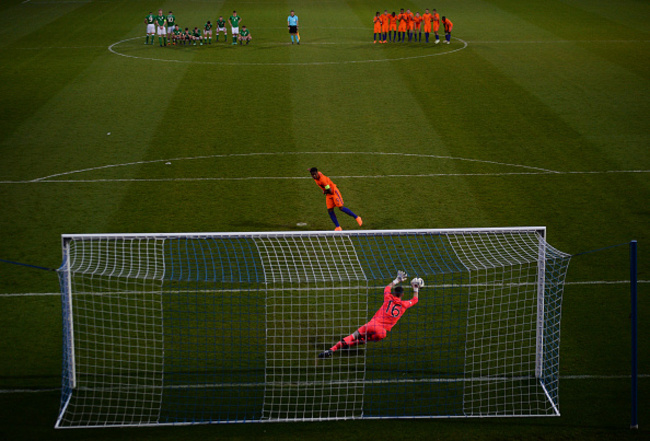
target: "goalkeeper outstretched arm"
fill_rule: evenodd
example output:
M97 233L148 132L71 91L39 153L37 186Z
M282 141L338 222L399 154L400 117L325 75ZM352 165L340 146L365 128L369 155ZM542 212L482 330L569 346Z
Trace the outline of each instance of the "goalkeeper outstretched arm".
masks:
M410 283L413 290L413 299L418 300L419 289L423 287L424 287L424 280L421 278L417 278L412 279Z
M407 279L408 276L406 272L399 270L395 279L388 285L392 288L398 285L402 282Z

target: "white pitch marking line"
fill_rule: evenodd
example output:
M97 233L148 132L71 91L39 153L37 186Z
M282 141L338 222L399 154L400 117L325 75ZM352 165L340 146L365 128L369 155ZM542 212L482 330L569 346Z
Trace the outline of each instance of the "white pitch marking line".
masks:
M343 155L367 155L390 156L411 157L462 161L473 162L520 168L548 173L552 173L561 174L561 172L553 170L537 167L518 164L513 164L494 161L459 157L437 155L385 152L273 152L263 153L258 152L254 153L228 154L207 155L188 157L171 158L115 164L111 164L60 173L38 178L28 181L17 181L20 182L36 182L48 180L56 177L111 168L156 163L177 161L243 157L264 156L305 155L330 155L334 154ZM296 177L273 177L261 178L252 177L248 178L197 178L202 180L207 179L223 180L230 179L236 180L253 179L303 179ZM393 177L414 176L412 175L395 175ZM7 183L1 180L0 183ZM335 176L340 178L345 176ZM466 174L460 174L461 177Z
M288 177L284 176L266 177L237 177L227 178L223 177L169 178L150 179L146 178L104 179L53 179L65 176L113 168L145 164L166 163L174 161L183 161L213 159L261 156L305 155L335 154L340 155L363 155L394 156L472 162L533 170L529 172L470 173L403 174L366 176L360 175L349 175L331 176L335 178L356 178L367 179L417 177L453 177L476 176L499 176L553 174L557 175L586 174L648 173L650 170L616 170L594 171L560 171L525 165L478 159L449 156L411 153L381 152L256 152L252 153L205 155L190 157L182 157L112 164L69 171L50 175L29 180L15 181L3 180L0 184L55 183L82 183L105 182L172 182L195 181L233 181L256 180L281 180L308 179L308 177Z
M81 183L126 183L149 182L225 182L248 181L277 180L302 180L311 179L308 177L286 176L273 176L269 177L234 177L230 178L222 177L173 178L111 178L89 179L58 179L40 178L35 180L23 181L0 181L0 185L18 185L40 183L68 184ZM368 176L366 175L332 175L331 178L342 179L375 179L398 178L424 178L447 177L493 177L551 175L559 176L566 175L589 174L617 174L640 173L650 173L650 170L609 170L607 171L589 171L579 172L575 171L547 173L543 172L521 172L499 173L453 173L419 174L381 175Z
M592 43L596 44L607 43L648 43L650 40L620 40L604 39L602 40L525 40L493 41L487 41L471 40L466 43L471 44L547 44L570 43Z
M111 53L128 58L138 59L152 61L156 61L189 64L220 65L249 66L307 66L330 65L353 64L373 63L399 61L418 59L451 54L465 49L469 44L463 40L453 36L453 38L461 42L464 46L449 51L432 53L428 54L415 56L394 58L355 60L332 61L316 62L308 62L302 63L298 62L276 63L272 62L268 63L256 62L232 62L210 61L179 60L175 59L162 59L150 57L142 57L124 54L113 48L122 43L136 39L140 39L143 37L139 36L119 41L110 45L108 49ZM282 43L277 46L284 46L290 43Z
M109 183L113 182L117 183L122 182L130 183L141 182L184 182L221 181L276 180L301 180L312 179L308 177L286 176L274 176L270 177L234 177L230 178L222 177L173 178L123 178L89 179L41 179L29 181L0 181L0 184L19 184L42 183ZM552 175L556 176L582 174L614 174L637 173L650 173L650 170L611 170L609 171L561 172L546 173L542 172L522 172L500 173L454 173L420 174L380 175L371 176L359 175L331 175L330 178L343 179L374 179L397 178L421 178L444 177L493 177L516 176Z
M171 389L201 389L227 387L259 387L265 385L265 383L216 383L214 384L178 385L165 387ZM580 374L570 375L560 375L558 380L626 380L631 379L631 375L596 375ZM465 378L449 379L425 379L414 380L367 380L361 382L370 384L383 383L424 383L447 382L462 382L467 380ZM0 389L0 394L22 394L45 393L60 392L61 388L42 388L26 389ZM138 389L126 387L122 388L116 387L114 388L108 388L88 389L91 390L102 390L106 391L115 390L125 390ZM478 380L489 381L500 381L499 377L495 379L490 377ZM639 374L637 377L643 379L650 378L650 374ZM299 386L300 384L284 384L287 386Z
M58 297L62 294L58 292L52 292L50 293L0 293L0 298L9 298L32 297ZM614 281L585 281L565 282L565 285L569 286L574 285L629 285L630 281L628 280L616 280ZM638 280L638 284L646 284L650 283L650 280ZM382 286L378 286L375 288L379 289L383 288ZM125 294L123 293L113 293L116 294Z

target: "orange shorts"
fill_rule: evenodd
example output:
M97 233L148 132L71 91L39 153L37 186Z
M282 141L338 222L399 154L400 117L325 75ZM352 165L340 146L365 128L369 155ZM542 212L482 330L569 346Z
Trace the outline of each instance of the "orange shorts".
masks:
M360 338L366 341L379 341L385 338L387 334L387 332L385 328L378 324L374 323L371 321L358 329L359 335L360 333Z
M402 21L402 23L401 21L398 28L398 32L406 32L406 28L407 28L406 22Z
M434 33L437 33L439 30L439 22L434 22L433 25L433 29Z
M336 207L342 207L344 204L343 199L338 189L334 189L333 194L326 195L326 200L327 210L332 209Z
M395 31L397 30L397 26L396 23L392 23L391 25L390 23L390 27L389 30L391 31Z
M381 23L375 23L374 26L374 33L380 33L382 28L382 27Z
M425 23L424 28L424 32L426 33L430 33L431 31L431 23Z

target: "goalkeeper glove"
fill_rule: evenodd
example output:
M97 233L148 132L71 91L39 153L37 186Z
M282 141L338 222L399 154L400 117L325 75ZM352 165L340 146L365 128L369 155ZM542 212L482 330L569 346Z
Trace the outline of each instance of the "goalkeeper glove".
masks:
M407 279L408 276L407 273L401 270L399 270L396 277L393 282L394 285L396 285Z
M424 286L424 282L423 279L417 277L413 279L410 282L413 289L416 293L418 292L420 288Z

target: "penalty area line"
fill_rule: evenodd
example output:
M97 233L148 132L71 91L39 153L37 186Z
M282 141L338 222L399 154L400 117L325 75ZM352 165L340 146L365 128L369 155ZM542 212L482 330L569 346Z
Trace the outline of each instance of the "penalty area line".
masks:
M273 176L261 177L250 176L248 177L216 177L140 178L109 178L87 179L56 179L49 177L23 181L0 181L0 185L40 184L53 183L69 184L80 183L126 183L149 182L190 182L213 181L234 181L293 180L303 180L312 178L296 176ZM641 174L650 173L650 170L611 170L607 171L585 171L581 172L573 171L561 172L553 171L547 172L543 171L487 173L444 173L422 174L408 174L366 175L349 175L331 176L331 178L342 179L374 179L407 178L430 178L453 177L495 177L518 176L564 176L584 174L596 175L613 174ZM74 172L60 174L62 175L92 171L90 170L82 170ZM97 167L100 169L105 167Z
M154 164L162 163L169 165L179 161L207 160L240 158L297 155L357 155L392 156L468 162L484 164L502 167L509 167L526 170L525 172L504 172L411 174L379 175L372 176L348 175L330 176L338 179L359 178L365 179L374 178L457 177L480 176L543 175L616 174L624 174L635 173L642 174L650 172L649 170L560 171L522 164L508 163L496 161L452 156L409 153L385 152L252 152L254 153L203 155L191 157L181 157L143 161L109 164L57 173L32 179L14 181L6 180L0 181L0 185L5 184L50 183L81 183L104 182L145 182L222 181L309 179L308 177L284 176L261 177L257 176L231 177L188 177L166 178L129 178L81 179L57 179L77 174L137 165Z
M110 164L68 171L37 178L25 182L42 182L47 181L56 182L51 179L81 173L113 168L145 164L168 163L179 161L217 159L245 158L259 156L263 157L274 156L305 155L358 155L411 157L444 160L452 160L512 167L546 173L561 173L558 171L520 164L512 164L496 161L440 155L390 152L255 152L251 153L203 155L191 157L182 157ZM178 178L182 180L226 180L287 179L298 179L298 177L255 177L221 178ZM395 175L390 177L410 177L413 175ZM337 178L348 178L353 176L331 176ZM371 176L355 176L364 178ZM0 181L0 184L10 182ZM306 176L299 179L308 179ZM387 177L381 175L376 177Z

